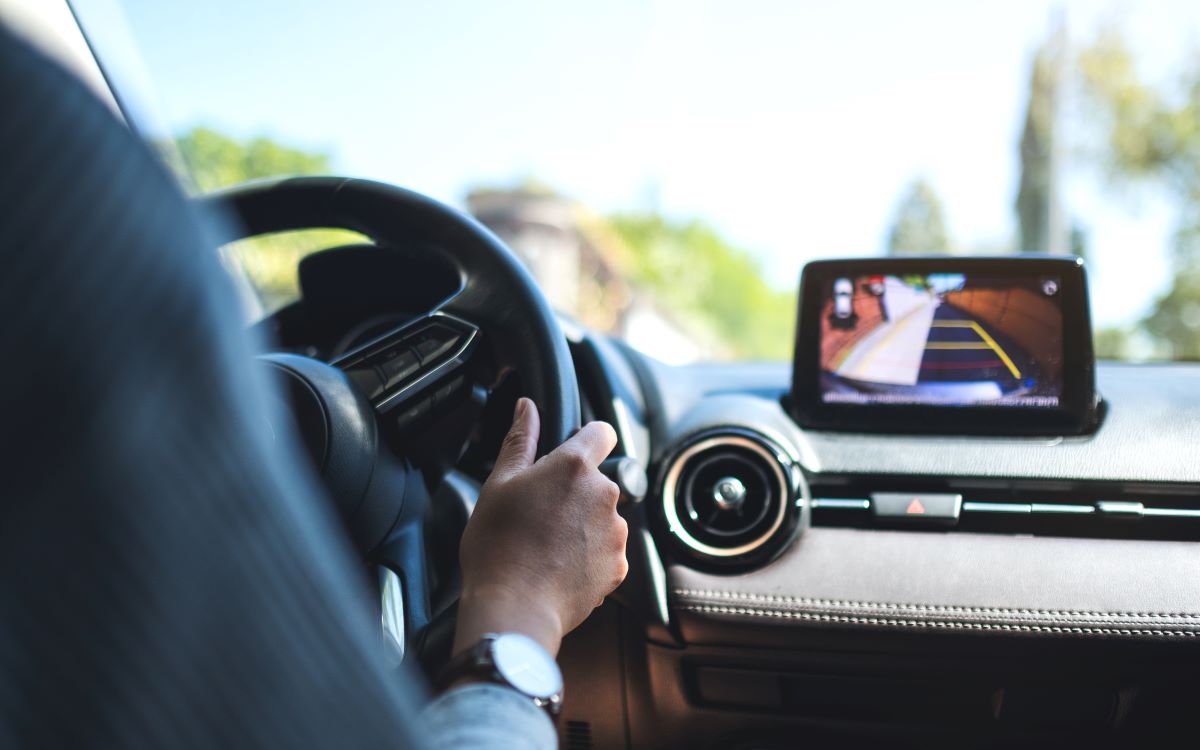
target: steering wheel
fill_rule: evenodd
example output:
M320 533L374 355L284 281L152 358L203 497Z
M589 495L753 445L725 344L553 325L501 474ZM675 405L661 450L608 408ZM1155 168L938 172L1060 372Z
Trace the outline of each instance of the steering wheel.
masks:
M447 651L453 613L439 618L440 635L431 636L430 577L425 547L428 492L442 477L429 475L457 462L459 445L440 461L414 461L394 448L431 428L455 404L485 398L509 372L517 372L525 392L538 406L541 418L539 455L550 452L581 426L578 386L566 340L549 305L522 264L498 238L472 218L418 193L373 181L320 177L248 183L203 198L237 220L232 239L306 228L344 228L368 236L382 253L397 247L428 247L456 270L460 281L457 291L417 317L328 363L294 354L269 354L262 357L286 389L301 437L360 555L380 571L385 632L402 654L407 644L440 642L425 651ZM448 654L421 657L427 666Z

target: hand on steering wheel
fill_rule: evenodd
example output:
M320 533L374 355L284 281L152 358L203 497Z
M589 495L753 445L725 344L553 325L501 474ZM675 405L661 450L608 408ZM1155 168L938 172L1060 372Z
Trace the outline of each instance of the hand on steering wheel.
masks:
M617 513L619 487L596 469L617 444L613 427L601 422L590 423L553 452L535 461L540 425L538 411L531 400L520 399L515 410L514 421L462 538L460 553L463 580L454 651L466 650L488 632L522 632L536 640L554 655L564 635L576 627L620 584L629 569L626 559L627 522Z
M421 195L381 183L320 176L251 183L206 198L237 219L238 238L302 228L337 227L370 236L380 253L424 249L453 269L459 288L423 314L329 363L293 354L271 354L263 358L287 388L305 445L358 552L379 569L386 622L400 623L401 633L388 632L400 652L416 651L428 669L447 656L454 607L434 611L425 529L431 489L458 457L461 446L445 446L445 456L416 458L401 447L405 440L419 442L429 427L465 401L482 402L513 372L532 403L519 410L516 428L478 506L481 520L472 521L463 546L467 594L478 603L507 590L503 607L470 606L463 631L503 626L488 614L543 602L546 613L535 634L551 650L624 575L624 524L615 513L616 488L595 469L614 445L611 427L589 426L580 431L579 393L568 344L544 296L519 260L491 232L466 215Z

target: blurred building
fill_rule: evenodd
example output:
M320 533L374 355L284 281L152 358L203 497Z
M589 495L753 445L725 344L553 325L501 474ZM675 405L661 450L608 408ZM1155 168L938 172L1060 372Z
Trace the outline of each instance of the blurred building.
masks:
M681 363L713 357L714 349L658 305L649 292L635 287L630 280L630 251L622 239L604 219L575 202L540 186L528 185L515 188L473 190L466 199L469 212L495 233L524 261L553 307L595 330L617 336L636 348L666 362Z
M597 285L605 290L621 283L610 262L576 227L575 208L570 202L551 193L530 188L521 188L510 190L476 190L469 195L467 201L470 213L504 240L522 259L535 277L553 307L574 314L580 310L582 277L586 269L594 272Z

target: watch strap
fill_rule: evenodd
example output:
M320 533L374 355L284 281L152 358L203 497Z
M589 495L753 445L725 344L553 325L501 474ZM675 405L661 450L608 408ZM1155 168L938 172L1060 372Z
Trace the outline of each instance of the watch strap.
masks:
M530 699L534 705L547 711L551 717L556 717L561 710L562 700L562 692L549 696L537 696L528 694L515 686L497 668L493 655L492 645L501 635L490 633L484 635L476 644L454 656L439 673L435 683L441 689L446 689L456 681L467 677L476 678L508 687Z
M439 671L435 684L440 689L447 689L453 682L466 677L483 677L495 680L500 679L497 674L494 663L490 656L490 645L496 638L496 634L485 634L479 641L469 648L452 657L448 663Z

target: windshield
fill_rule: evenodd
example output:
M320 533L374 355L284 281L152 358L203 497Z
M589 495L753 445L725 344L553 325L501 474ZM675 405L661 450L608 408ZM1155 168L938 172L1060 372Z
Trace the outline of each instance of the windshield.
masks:
M531 268L554 305L594 329L615 335L665 361L789 359L792 348L798 271L807 259L890 254L1004 255L1025 251L1083 255L1088 262L1098 354L1113 359L1200 359L1200 5L1193 1L1132 3L916 0L812 4L619 0L600 3L251 0L76 0L73 6L116 87L140 88L121 99L192 190L206 191L251 178L284 174L333 173L377 179L421 191L473 213L503 236ZM295 259L335 235L300 244L253 245L236 255L271 310L295 297Z

